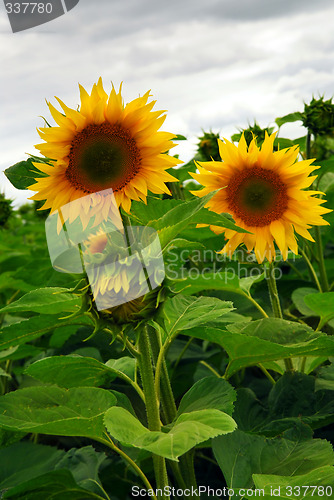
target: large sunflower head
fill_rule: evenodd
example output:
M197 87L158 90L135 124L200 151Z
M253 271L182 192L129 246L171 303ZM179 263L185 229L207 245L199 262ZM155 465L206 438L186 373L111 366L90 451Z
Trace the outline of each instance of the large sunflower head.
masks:
M299 151L298 146L273 152L274 134L270 135L266 134L261 150L257 145L255 137L248 146L243 134L237 146L224 139L225 142L218 140L220 154L222 161L198 162L199 173L191 175L205 188L193 193L200 196L221 188L206 205L213 211L220 213L230 213L238 226L248 230L251 234L211 226L212 230L218 234L224 232L228 242L221 251L231 256L239 244L244 243L249 251L254 249L257 260L260 264L266 257L270 262L275 256L274 240L286 260L289 248L297 255L298 248L294 232L309 240L314 241L308 230L313 225L323 225L328 224L321 215L331 211L321 206L325 200L315 197L319 192L305 189L311 185L317 176L309 176L312 171L321 167L312 165L314 160L296 161Z
M90 96L80 85L81 103L78 110L67 107L61 100L57 98L63 112L59 112L52 104L47 103L57 126L39 128L38 133L45 142L36 146L43 155L51 159L50 165L39 163L34 165L47 176L37 178L35 183L28 188L37 192L31 199L46 200L42 209L49 209L53 212L74 200L83 198L81 209L77 209L75 216L80 215L84 225L87 225L87 195L112 189L117 205L129 212L132 200L141 200L145 202L148 190L156 194L169 192L165 182L177 180L165 170L181 162L165 153L174 146L172 141L174 134L158 131L166 117L163 111L151 111L156 101L149 101L149 92L125 105L121 95L121 86L118 94L113 87L109 96L104 90L101 78L93 86ZM100 196L98 210L105 220L109 216L107 206L110 202L110 197Z

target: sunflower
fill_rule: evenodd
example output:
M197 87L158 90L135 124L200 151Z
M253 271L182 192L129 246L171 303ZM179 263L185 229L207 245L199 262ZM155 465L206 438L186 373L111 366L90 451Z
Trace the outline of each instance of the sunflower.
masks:
M51 158L50 165L42 163L34 163L36 167L46 175L35 179L35 183L28 188L37 192L31 199L45 201L42 209L51 209L51 213L75 200L82 199L72 212L72 219L80 215L83 225L87 226L91 215L87 205L94 206L94 212L102 220L109 216L110 192L113 193L117 207L122 207L126 212L130 212L131 200L141 200L145 203L148 190L155 194L170 193L165 183L177 180L165 170L181 162L165 153L176 145L171 142L175 135L166 132L158 131L166 117L163 111L152 111L155 101L149 101L149 92L125 105L121 95L121 85L118 94L113 86L109 96L104 90L101 77L90 94L79 84L81 104L78 110L67 107L60 99L56 98L63 112L59 112L51 103L47 103L57 126L39 128L38 132L44 143L35 146L46 158ZM97 192L101 193L92 200L90 195Z
M237 146L225 139L225 143L218 139L221 162L214 161L198 163L199 174L190 174L205 188L194 192L197 196L203 196L215 190L220 189L207 204L208 208L217 213L230 213L238 226L252 233L239 233L233 230L209 226L217 234L224 232L228 242L219 253L226 253L231 257L238 245L244 243L249 251L254 250L258 262L261 263L266 257L270 262L275 256L274 240L286 261L289 248L297 255L298 249L295 232L310 241L314 241L308 230L313 225L325 225L329 223L320 216L332 210L320 206L326 201L313 196L321 192L304 189L310 186L317 176L309 176L312 171L321 167L312 165L313 159L296 162L299 151L297 146L273 152L274 133L269 136L267 132L261 149L257 146L255 136L248 147L243 134Z

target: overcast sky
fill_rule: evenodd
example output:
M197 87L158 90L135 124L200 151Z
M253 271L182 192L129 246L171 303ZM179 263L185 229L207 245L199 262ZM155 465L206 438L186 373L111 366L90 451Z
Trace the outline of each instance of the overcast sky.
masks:
M187 161L194 152L195 137L203 130L220 131L222 136L229 138L240 127L245 127L256 118L262 127L272 124L276 116L303 109L303 102L311 99L312 95L325 94L329 99L334 93L334 0L202 0L80 0L79 4L67 14L40 27L13 34L2 1L0 5L0 132L1 142L0 171L25 158L25 153L35 153L34 144L41 142L35 128L44 125L40 115L50 118L44 99L55 103L54 96L60 97L69 107L76 107L79 102L78 81L90 90L93 83L102 75L106 90L110 92L110 80L117 86L122 82L125 101L131 100L149 89L157 100L156 109L168 109L168 116L163 129L186 135L191 140L177 149L182 159ZM0 189L21 204L32 193L15 190L0 172ZM303 130L294 124L282 130L285 136L296 137L303 134Z

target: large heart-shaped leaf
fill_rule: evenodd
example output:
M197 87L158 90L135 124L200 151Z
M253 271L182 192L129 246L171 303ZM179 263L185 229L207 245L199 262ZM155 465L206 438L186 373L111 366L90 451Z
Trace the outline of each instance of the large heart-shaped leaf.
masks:
M21 345L36 339L56 328L63 327L61 326L70 324L72 329L75 331L75 325L83 325L91 322L84 316L71 319L63 320L54 315L43 315L39 316L35 316L3 327L0 331L0 350L8 349L13 346Z
M213 376L203 378L196 382L182 398L178 410L178 415L204 409L216 409L226 413L232 416L233 410L233 404L236 399L236 392L226 380Z
M214 320L233 310L233 306L231 302L223 301L217 298L211 297L195 297L179 295L168 299L164 302L162 310L162 321L164 325L164 336L171 337L178 332L190 329Z
M116 360L110 360L105 364L93 358L76 355L70 355L66 356L54 356L41 359L30 365L26 370L27 374L37 379L47 383L54 383L61 387L80 387L87 386L96 387L108 384L118 376L124 377L124 369L128 368L128 372L131 367L134 372L135 360L127 357Z
M93 439L99 439L103 437L105 431L103 423L103 416L107 409L116 404L116 397L108 391L99 388L83 387L79 388L65 389L54 386L35 386L11 392L0 398L0 427L10 430L46 434L68 436L78 436L89 437Z
M218 344L226 350L229 356L230 360L225 376L229 377L242 368L260 363L292 357L309 356L334 356L334 338L314 331L309 327L293 322L270 318L260 320L243 324L239 323L226 327L231 331L209 327L184 330L185 334Z
M117 407L113 407L106 412L104 421L109 433L117 440L126 445L130 445L153 453L160 456L176 461L178 457L182 455L198 444L216 436L234 431L236 427L234 420L228 415L218 410L200 410L181 414L171 426L166 427L166 432L150 431L141 424L138 419L122 408Z
M324 466L316 469L306 474L292 477L288 476L270 475L254 474L253 477L256 489L264 490L264 494L261 493L261 498L265 500L271 500L275 497L285 500L321 500L333 498L334 488L334 467L330 466Z
M237 430L233 433L213 439L213 452L227 482L229 488L250 488L254 486L252 474L270 474L292 476L304 474L324 465L334 465L334 454L330 443L325 440L315 439L304 440L301 435L298 441L286 439L279 437L271 439Z

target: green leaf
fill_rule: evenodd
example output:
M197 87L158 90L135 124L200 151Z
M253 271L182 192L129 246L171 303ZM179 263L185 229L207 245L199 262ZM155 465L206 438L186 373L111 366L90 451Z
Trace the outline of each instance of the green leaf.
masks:
M196 198L190 201L179 204L167 212L158 220L150 222L149 225L158 230L159 237L162 249L164 250L168 243L178 235L182 230L186 228L193 218L215 194L214 190L213 192L201 198Z
M68 451L58 462L55 467L56 470L67 469L71 472L77 484L81 487L96 493L101 493L101 484L99 478L99 470L101 465L106 459L106 455L102 452L96 452L93 446L86 446L79 449L73 448Z
M216 436L234 431L236 425L233 419L228 415L217 410L202 410L181 414L171 426L166 427L167 432L150 431L141 424L138 419L122 408L116 407L110 409L106 412L104 421L109 433L117 440L126 445L142 449L175 461L179 457L198 444Z
M136 359L125 356L118 359L111 359L106 362L105 366L107 366L116 376L120 376L124 375L133 380L135 379L135 375Z
M28 160L19 162L12 166L6 169L4 172L9 181L13 184L12 185L18 189L26 189L30 186L35 183L35 179L46 176L46 174L38 170L33 164L33 160L29 158Z
M306 149L307 135L305 135L303 136L293 140L294 145L298 145L301 151L305 151Z
M253 284L260 282L264 279L264 273L256 276L251 276L239 279L238 275L236 273L226 272L203 272L196 274L190 272L189 274L184 276L185 273L183 271L183 277L179 279L173 279L167 276L166 283L170 290L174 293L182 292L185 295L191 295L204 290L218 290L229 291L244 295L250 293L250 290Z
M175 138L172 140L176 142L179 141L187 140L187 138L185 136L181 134L177 134Z
M49 471L54 470L54 467L65 454L65 452L56 448L39 444L35 444L27 441L22 441L0 450L0 461L1 465L0 472L0 489L9 488L31 479Z
M281 149L289 148L293 146L294 146L294 141L290 139L287 138L275 137L274 142L274 147L278 147L281 151Z
M267 435L276 435L292 426L297 421L301 421L315 429L334 422L334 399L331 391L316 391L315 382L315 378L299 372L286 372L276 383L270 391L268 399L268 408L269 406L268 418L262 423L261 432Z
M90 387L97 387L105 385L116 378L115 372L109 369L102 363L93 358L74 355L66 356L54 356L41 359L32 364L26 369L25 373L33 377L46 383L52 383L64 388L89 386Z
M38 338L54 329L70 322L72 330L76 324L87 324L88 320L84 316L70 320L62 320L53 315L43 315L41 316L35 316L4 327L0 330L0 350L6 349L26 343Z
M314 311L308 307L305 303L305 300L304 300L306 296L311 294L318 293L317 289L312 288L303 287L299 288L298 288L293 291L291 297L294 304L298 311L305 316L312 316L314 315Z
M282 345L297 344L319 338L321 336L325 336L321 333L316 333L312 328L307 325L276 318L264 318L259 320L253 321L246 324L241 323L228 325L226 328L233 333L241 333Z
M268 411L260 401L252 390L248 388L240 387L242 388L237 389L237 399L235 403L235 409L233 415L233 417L237 423L238 429L253 432L259 432L263 424L266 420L268 416Z
M322 192L328 193L334 189L334 172L328 172L323 175L319 181L318 185L318 189ZM332 168L334 168L334 160L332 163Z
M277 360L289 357L310 356L334 356L334 339L324 334L314 332L309 326L273 318L265 318L260 320L243 324L227 325L227 330L209 327L205 328L195 328L188 330L183 330L185 334L215 343L223 347L229 355L229 364L224 376L229 377L242 368L264 362Z
M268 475L254 474L253 478L256 488L264 490L264 495L261 494L261 498L265 500L272 500L274 497L287 500L324 500L324 498L331 498L334 490L334 467L330 466L324 466L316 469L306 474L293 477L289 476ZM275 497L271 492L276 491ZM321 486L324 488L317 489ZM327 493L325 493L327 487Z
M12 378L9 372L8 374L4 369L0 367L0 377L5 377L10 379Z
M206 208L202 208L196 215L192 220L193 223L200 224L204 224L213 225L226 228L231 229L237 232L244 233L250 233L245 229L241 228L234 223L232 217L228 214L218 214Z
M162 312L162 317L167 337L170 337L177 333L177 332L187 330L214 320L229 312L233 309L232 303L211 297L187 297L182 295L178 295L172 298L169 298L164 302Z
M315 389L316 391L321 390L334 390L334 365L332 362L330 365L322 367L319 371L317 375L317 377L315 381Z
M277 127L281 127L283 124L291 122L299 121L303 120L303 114L299 112L293 112L295 113L290 113L282 117L276 118L275 122L279 126Z
M221 272L206 272L197 274L194 276L191 272L183 278L174 280L167 277L166 283L173 293L177 293L181 292L185 295L191 295L204 290L223 290L235 292L241 292L239 277L235 273Z
M28 500L87 500L92 498L95 499L105 500L105 497L81 488L75 481L70 471L66 470L55 470L57 471L52 471L33 479L27 481L12 489L5 493L3 499Z
M69 289L63 288L47 287L49 288L42 288L31 291L16 301L0 309L0 313L6 313L8 312L13 313L25 311L29 311L44 314L55 314L73 312L78 312L81 307L81 298L67 291Z
M39 355L42 349L32 345L20 345L0 352L0 361L7 360L20 360L26 358L31 358Z
M192 179L191 175L188 173L191 172L195 173L197 169L197 167L193 159L187 163L175 168L171 168L167 171L179 180L182 184L185 180Z
M182 397L178 410L178 415L204 409L215 409L226 413L232 415L234 406L233 404L236 399L236 393L232 386L224 379L213 376L209 376L201 379L193 385L189 391Z
M263 272L262 274L253 276L250 276L243 278L240 279L240 288L248 294L250 293L250 290L253 285L264 280L265 275Z
M304 299L306 305L318 316L320 316L320 323L318 327L320 329L325 324L333 318L334 318L334 292L328 292L324 293L319 293L307 295Z
M0 290L9 289L20 290L26 292L28 292L34 289L35 287L29 284L18 278L12 276L12 272L10 270L9 272L5 272L0 275ZM9 254L12 255L12 253Z
M319 175L318 182L326 172L333 172L334 170L334 156L331 156L329 159L325 160L316 161L316 165L320 165L321 167L322 168L318 171L319 173Z
M53 435L89 437L93 439L101 439L104 435L103 416L106 410L116 403L116 397L108 391L102 389L86 387L65 389L54 386L37 386L18 390L7 394L0 398L0 427L5 429Z
M306 474L319 467L334 464L334 454L330 443L325 440L317 439L304 440L302 436L296 441L285 439L281 437L269 438L247 433L237 430L231 434L215 438L212 444L215 457L223 473L229 488L252 488L254 484L252 478L252 474L270 474L292 476Z
M69 355L65 356L54 356L41 359L32 364L24 372L33 377L46 383L52 383L64 388L89 386L90 387L96 387L108 385L118 376L127 371L133 375L134 371L135 360L131 358L121 358L117 360L110 360L105 364L93 358L76 355Z
M154 227L158 224L158 220L162 218L165 214L175 207L181 205L184 201L173 199L158 199L148 196L146 205L139 201L133 201L131 205L131 212L129 215L131 219L138 223L142 225L150 225Z

